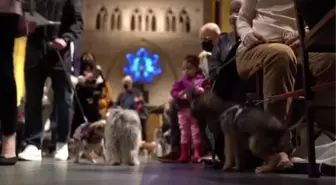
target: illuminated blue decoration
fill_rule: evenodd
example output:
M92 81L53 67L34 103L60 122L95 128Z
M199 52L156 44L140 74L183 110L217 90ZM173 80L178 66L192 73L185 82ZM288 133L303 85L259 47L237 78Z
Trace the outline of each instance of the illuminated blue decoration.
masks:
M127 75L131 76L133 81L135 82L150 83L152 82L155 76L159 75L162 71L159 65L159 55L155 54L150 55L146 49L145 48L141 48L137 50L135 54L129 53L126 56L127 61L128 63L127 65L123 67L123 72Z

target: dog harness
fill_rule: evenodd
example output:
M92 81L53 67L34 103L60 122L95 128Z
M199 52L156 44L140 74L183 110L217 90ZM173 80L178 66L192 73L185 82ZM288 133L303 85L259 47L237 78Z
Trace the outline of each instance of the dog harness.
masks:
M89 123L83 123L77 128L73 136L73 138L77 140L82 141L84 140L90 144L95 144L100 142L102 138L94 133L94 128L91 128Z
M240 105L234 105L223 112L220 117L225 117L229 115L230 114L234 114L231 124L235 124L239 116L245 108L246 107L244 107Z

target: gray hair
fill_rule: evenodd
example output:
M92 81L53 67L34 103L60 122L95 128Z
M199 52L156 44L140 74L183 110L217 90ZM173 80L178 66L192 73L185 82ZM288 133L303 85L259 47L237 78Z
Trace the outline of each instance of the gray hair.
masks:
M222 34L221 33L220 27L215 23L211 22L209 23L207 23L202 26L201 30L209 30L214 32L218 34Z
M128 76L123 77L122 82L122 84L129 83L131 83L132 85L133 81L131 77L131 76L126 75Z

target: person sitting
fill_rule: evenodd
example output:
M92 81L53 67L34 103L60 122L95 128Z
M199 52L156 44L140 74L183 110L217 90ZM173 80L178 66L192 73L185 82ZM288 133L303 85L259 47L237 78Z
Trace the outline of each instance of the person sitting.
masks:
M298 66L302 62L298 55L299 43L298 32L295 14L294 1L292 0L273 1L263 0L243 0L241 9L238 16L236 27L242 42L238 48L236 62L238 72L241 78L247 79L259 71L263 71L263 92L264 98L293 91ZM327 82L335 80L335 54L327 54L309 53L310 63L310 69L317 83ZM289 115L292 102L292 97L284 100L273 102L265 102L264 106L265 110L272 114L285 124L289 121L290 115Z
M241 80L236 69L235 62L232 62L222 70L223 64L230 58L229 53L237 42L237 37L234 24L239 10L241 6L241 0L232 0L230 6L230 23L234 31L227 33L222 33L218 25L214 23L205 23L200 29L199 36L203 51L200 55L201 64L200 68L204 71L203 72L213 84L213 91L222 98L226 100L234 100L240 102L244 101L245 94L242 88ZM224 148L223 135L219 130L218 125L214 124L207 124L207 126L212 135L213 136L207 135L205 131L208 128L200 128L207 152L210 150L214 150L215 154L213 154L222 160ZM210 146L209 136L215 141L214 146ZM199 123L209 122L209 120L199 120ZM203 159L209 158L207 157Z
M217 39L220 37L221 31L218 25L214 23L205 23L200 29L199 33L199 37L203 51L201 52L199 56L201 60L200 61L200 67L202 70L205 77L211 77L209 73L210 73L209 68L212 70L213 70L211 63L208 63L208 57L210 56L213 49L213 47ZM211 70L211 76L213 72Z

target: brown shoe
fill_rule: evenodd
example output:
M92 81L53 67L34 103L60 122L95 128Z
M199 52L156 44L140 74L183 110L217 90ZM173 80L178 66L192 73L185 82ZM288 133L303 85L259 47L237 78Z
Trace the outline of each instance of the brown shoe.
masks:
M176 161L177 161L179 157L179 153L175 152L170 152L170 153L164 156L158 158L158 162L159 161L163 163L176 163Z

